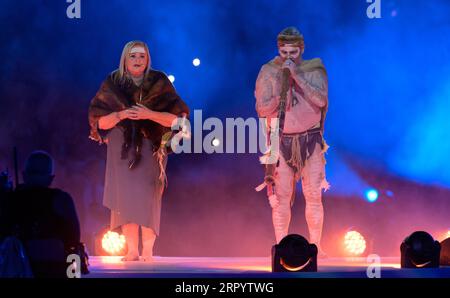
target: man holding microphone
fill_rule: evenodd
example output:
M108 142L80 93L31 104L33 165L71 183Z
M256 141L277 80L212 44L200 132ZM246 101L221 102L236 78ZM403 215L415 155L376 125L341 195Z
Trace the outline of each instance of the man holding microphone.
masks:
M265 182L273 191L273 195L269 194L276 240L278 244L288 233L291 216L291 209L295 196L296 183L301 179L302 187L306 202L305 215L309 231L309 241L317 245L319 252L319 257L325 257L320 245L323 221L322 189L328 190L329 186L325 176L325 161L324 154L328 147L323 137L325 116L328 108L328 87L326 70L320 59L303 60L302 56L305 49L303 35L294 27L288 27L278 34L277 43L279 55L269 62L263 65L257 78L255 91L256 103L256 109L259 117L266 118L269 127L272 118L278 118L279 122L279 148L270 148L279 152L274 164L266 169L274 169L266 172Z

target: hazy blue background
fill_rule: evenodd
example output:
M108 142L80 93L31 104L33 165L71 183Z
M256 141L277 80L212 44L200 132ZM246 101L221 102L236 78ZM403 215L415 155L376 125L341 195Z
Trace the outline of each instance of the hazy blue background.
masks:
M130 40L139 39L149 43L154 68L175 76L175 88L192 109L202 109L204 117L256 117L253 92L256 77L261 66L277 54L276 34L287 26L295 25L304 33L306 48L304 58L321 57L328 70L329 80L329 110L324 135L331 147L327 156L327 175L332 187L324 196L325 213L324 242L328 252L338 254L336 241L344 231L352 226L372 239L372 249L377 254L398 254L399 241L416 229L426 229L435 236L449 228L450 197L450 125L449 121L450 99L450 1L408 0L382 0L382 19L368 19L366 0L330 0L274 1L262 0L218 1L143 1L107 0L81 1L81 19L69 19L66 15L67 2L62 0L42 0L24 1L2 0L0 6L0 120L0 169L12 168L12 147L18 146L21 167L26 156L34 149L48 150L57 161L55 186L68 190L75 199L82 223L83 239L93 251L93 237L109 220L108 211L101 206L106 150L88 139L87 109L89 102L108 73L117 68L123 45ZM161 232L155 251L161 255L268 255L273 241L270 207L263 194L252 189L262 181L262 169L258 163L258 154L171 155L169 163L169 188L164 197ZM304 204L299 187L290 231L307 235L303 213ZM365 201L364 192L372 187L379 191L380 197L374 204ZM191 60L197 57L202 60L199 68L194 67Z

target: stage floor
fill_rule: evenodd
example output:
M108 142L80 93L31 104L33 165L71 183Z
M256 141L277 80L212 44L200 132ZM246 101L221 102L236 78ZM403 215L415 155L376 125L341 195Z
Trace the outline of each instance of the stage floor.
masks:
M369 264L365 258L330 258L318 260L318 272L310 273L271 273L271 259L262 257L256 258L247 257L239 258L211 257L161 257L155 256L153 262L136 261L132 262L122 262L121 257L105 256L91 256L89 260L90 264L90 274L82 276L85 278L201 278L205 277L218 278L299 278L303 277L320 278L367 278L367 269ZM450 278L450 267L442 267L438 269L401 269L399 258L386 257L381 259L381 277L394 278Z

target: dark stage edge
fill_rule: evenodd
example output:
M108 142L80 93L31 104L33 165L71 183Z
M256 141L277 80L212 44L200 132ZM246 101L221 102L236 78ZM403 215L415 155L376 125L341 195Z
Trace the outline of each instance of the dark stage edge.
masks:
M234 258L228 257L161 257L155 256L153 262L136 261L132 262L122 262L121 257L103 256L91 256L89 260L90 264L90 274L85 275L81 278L367 278L367 271L370 264L366 258L327 258L318 260L318 272L286 273L271 273L271 259L267 257L238 257ZM450 267L444 267L433 269L401 269L399 257L381 257L380 278L450 278Z

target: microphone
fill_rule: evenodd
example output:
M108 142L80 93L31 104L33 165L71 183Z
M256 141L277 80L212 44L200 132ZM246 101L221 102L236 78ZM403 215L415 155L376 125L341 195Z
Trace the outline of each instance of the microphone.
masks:
M291 75L290 69L288 68L283 68L282 71L282 76L283 80L287 81L287 79L288 81Z
M283 77L286 78L289 76L290 76L290 70L287 68L283 68ZM288 58L284 63L285 65L290 66L296 63L290 58Z
M285 62L289 67L291 64L295 64L295 63L294 59L290 58L287 58Z

